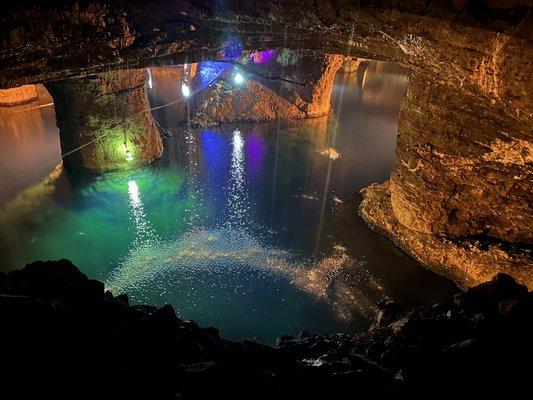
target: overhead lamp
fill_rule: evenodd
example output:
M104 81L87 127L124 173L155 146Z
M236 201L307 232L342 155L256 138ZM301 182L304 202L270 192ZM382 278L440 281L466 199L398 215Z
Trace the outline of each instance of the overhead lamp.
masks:
M132 161L133 159L133 157L131 152L128 148L126 151L126 160L128 161Z
M234 76L234 82L239 85L243 83L245 79L241 73L237 72Z
M190 95L190 90L189 86L185 83L183 83L181 87L182 93L184 97L188 98Z

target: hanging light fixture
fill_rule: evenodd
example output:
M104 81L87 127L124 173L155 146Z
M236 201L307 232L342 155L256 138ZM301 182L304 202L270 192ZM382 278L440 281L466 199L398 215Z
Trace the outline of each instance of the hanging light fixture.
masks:
M182 93L185 98L188 98L190 95L190 89L186 82L184 82L181 87Z
M243 83L245 79L241 73L237 72L234 76L234 82L239 85Z
M126 150L125 155L126 162L127 161L131 161L133 160L133 156L127 144L127 131L124 131L124 146Z
M133 159L133 157L131 152L128 148L126 151L126 160L128 161L132 161Z

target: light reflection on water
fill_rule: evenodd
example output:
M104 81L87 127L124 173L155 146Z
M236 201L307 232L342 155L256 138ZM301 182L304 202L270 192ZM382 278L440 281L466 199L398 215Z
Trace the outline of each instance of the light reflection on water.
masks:
M70 179L64 174L55 181L55 193L33 212L27 211L16 220L24 223L2 225L2 214L16 212L17 207L5 207L0 213L0 248L8 235L13 245L6 246L2 269L9 269L35 259L67 257L73 260L88 275L105 281L107 287L115 292L128 292L132 301L156 304L171 303L182 317L221 328L222 334L230 338L258 336L270 341L283 332L296 332L301 329L333 332L365 329L378 301L391 298L408 306L430 303L453 290L449 283L422 269L387 241L370 231L355 214L358 200L353 193L370 183L386 180L393 164L397 113L406 78L398 69L372 62L360 75L338 75L332 100L335 114L332 118L285 124L244 124L206 130L178 129L173 126L181 110L158 110L157 119L173 136L166 139L164 158L136 171L109 174L89 179ZM158 85L158 74L152 74L155 93L164 91ZM323 150L331 147L339 151L338 159ZM171 81L172 90L180 86Z

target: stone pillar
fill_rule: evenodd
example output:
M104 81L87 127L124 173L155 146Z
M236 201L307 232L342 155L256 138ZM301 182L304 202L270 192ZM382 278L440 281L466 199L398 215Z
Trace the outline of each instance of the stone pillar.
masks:
M96 173L129 168L148 163L161 156L163 150L161 138L151 114L145 87L146 73L144 69L135 69L103 73L77 79L54 82L46 85L54 100L57 123L60 130L62 153L65 154L90 142L92 143L64 158L64 166L79 168ZM131 160L127 159L127 149L131 154Z
M322 116L328 114L330 110L330 101L336 74L345 57L340 55L322 54L301 54L286 49L280 53L276 59L277 63L258 68L266 70L266 75L280 77L284 80L257 79L263 84L277 93L299 109L306 118Z
M398 245L427 267L453 279L461 286L466 287L482 283L500 272L508 273L529 287L533 288L533 262L528 249L533 241L533 139L531 135L531 125L506 113L486 96L470 94L420 75L411 74L399 118L395 168L388 182L365 189L360 213L372 228L389 237Z
M397 149L397 162L391 178L391 201L396 216L403 225L422 232L460 237L486 236L507 242L533 242L533 168L533 141L528 127L510 118L505 117L481 97L474 97L416 75L411 75L406 96L401 108Z

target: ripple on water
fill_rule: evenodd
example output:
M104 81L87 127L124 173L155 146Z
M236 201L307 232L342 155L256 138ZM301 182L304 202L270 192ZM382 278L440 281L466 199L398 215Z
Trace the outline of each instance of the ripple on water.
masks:
M368 316L374 313L376 303L387 298L382 288L366 269L364 262L355 260L349 256L344 246L334 245L330 254L315 258L303 259L296 254L277 248L261 238L243 230L230 228L219 228L210 230L200 229L186 232L173 241L144 243L131 250L126 258L112 274L106 284L106 288L115 293L133 292L148 295L161 279L171 279L176 284L186 281L201 281L205 279L218 282L237 295L244 295L242 285L233 285L236 276L252 272L254 280L268 280L270 284L282 280L319 301L327 302L339 319L349 321L357 314Z

